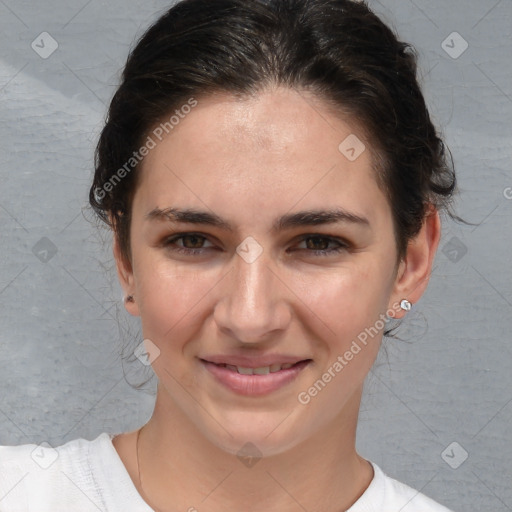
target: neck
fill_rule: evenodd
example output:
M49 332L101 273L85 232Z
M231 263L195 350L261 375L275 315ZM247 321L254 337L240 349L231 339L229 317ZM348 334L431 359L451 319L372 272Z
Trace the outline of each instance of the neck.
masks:
M314 433L304 441L279 454L252 460L243 459L218 447L204 436L177 407L168 401L159 386L153 416L143 429L138 441L138 464L142 485L136 481L139 492L152 508L158 511L207 509L213 512L224 511L228 505L249 512L262 510L286 512L296 511L298 504L305 510L346 510L358 499L371 482L373 471L370 464L358 455L355 449L355 433L362 388L358 390L343 410L343 414L333 420L328 427Z

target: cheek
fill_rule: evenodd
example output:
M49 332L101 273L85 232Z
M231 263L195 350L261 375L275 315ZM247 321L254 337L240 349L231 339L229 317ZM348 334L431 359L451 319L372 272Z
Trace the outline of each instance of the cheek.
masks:
M309 311L309 317L317 316L324 326L324 330L332 341L333 349L340 350L361 332L375 324L387 303L388 283L384 278L386 274L380 265L369 262L365 264L336 268L322 274L317 273L308 277L301 276L295 291L307 307L304 311Z
M190 268L190 265L169 264L169 261L142 254L138 260L138 264L134 269L139 308L144 335L158 345L161 350L169 350L178 348L181 339L187 339L187 329L197 322L197 316L205 306L208 294L212 290L219 279L218 272L205 269ZM166 341L173 340L172 344Z

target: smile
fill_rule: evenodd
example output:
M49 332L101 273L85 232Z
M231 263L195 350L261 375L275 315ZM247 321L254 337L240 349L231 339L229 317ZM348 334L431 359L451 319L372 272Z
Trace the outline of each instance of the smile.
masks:
M237 372L240 374L249 375L264 375L277 372L283 369L291 368L295 364L289 363L283 364L275 364L268 366L253 368L224 364L219 364L219 365L227 368L232 371Z

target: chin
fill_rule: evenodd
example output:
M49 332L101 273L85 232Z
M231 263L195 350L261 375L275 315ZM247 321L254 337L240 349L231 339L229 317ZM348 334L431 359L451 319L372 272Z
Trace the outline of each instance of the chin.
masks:
M219 422L230 426L225 430L217 424L214 431L203 432L210 442L224 452L241 457L268 457L281 454L298 445L306 434L301 435L298 431L296 423L291 419L291 415L287 417L283 412L279 414L252 413L238 413L237 419L231 418Z

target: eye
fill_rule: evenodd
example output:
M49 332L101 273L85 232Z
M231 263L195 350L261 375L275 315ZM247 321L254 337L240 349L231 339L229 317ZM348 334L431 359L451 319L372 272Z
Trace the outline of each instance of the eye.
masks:
M327 256L340 253L349 249L350 244L343 240L323 235L304 235L299 242L299 244L305 244L306 248L293 249L292 252L296 250L303 251L308 255L317 256ZM164 240L162 246L174 252L187 255L203 255L207 250L215 247L213 244L209 247L204 247L205 242L211 244L205 236L197 233L180 233ZM328 247L334 243L336 247Z
M175 252L190 255L196 255L203 254L206 249L210 247L202 247L205 241L208 242L207 238L199 234L193 233L183 233L167 239L163 242L164 246ZM178 240L182 241L183 246L175 245Z
M313 255L326 256L339 253L348 249L350 244L339 239L327 236L313 235L307 235L302 237L300 243L306 243L306 249L298 249L303 250ZM337 246L333 248L328 248L329 244L337 244Z

